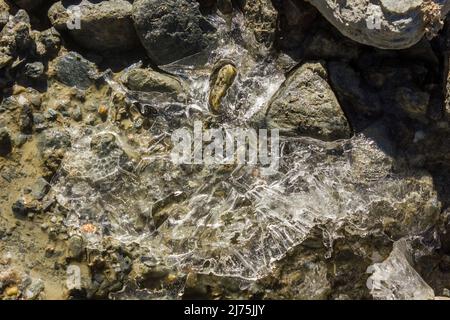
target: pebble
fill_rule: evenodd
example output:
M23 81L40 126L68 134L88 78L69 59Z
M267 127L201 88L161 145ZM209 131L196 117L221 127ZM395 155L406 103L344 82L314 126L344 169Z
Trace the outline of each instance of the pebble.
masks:
M13 296L17 296L19 292L19 290L17 286L12 286L14 287L10 287L5 290L5 294L10 297Z

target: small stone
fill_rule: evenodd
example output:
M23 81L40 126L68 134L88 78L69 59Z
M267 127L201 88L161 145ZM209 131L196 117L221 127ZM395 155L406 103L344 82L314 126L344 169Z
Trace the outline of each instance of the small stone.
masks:
M24 74L27 78L32 79L38 79L42 78L45 72L44 71L44 65L41 63L43 62L32 62L34 63L29 63L25 65L24 72Z
M150 92L156 92L178 94L184 91L184 85L181 80L178 79L173 76L167 75L148 69L133 69L127 73L124 77L123 81L126 86L131 90L135 91Z
M79 107L77 107L73 109L71 113L71 116L73 120L78 121L76 122L82 121L83 116L82 115L81 108Z
M104 105L100 105L97 111L102 120L105 120L107 118L109 109Z
M209 99L209 104L210 108L213 113L219 113L222 101L235 79L237 74L237 71L234 65L230 64L226 64L218 67L214 70L210 80L210 84L211 88Z
M68 241L68 251L67 256L74 259L79 259L82 255L84 250L84 246L82 237L78 236L72 236Z
M6 296L12 297L13 296L17 296L19 294L19 290L17 286L11 286L13 287L8 287L5 291Z
M12 150L12 143L10 135L6 128L0 128L0 156L5 156L9 154Z

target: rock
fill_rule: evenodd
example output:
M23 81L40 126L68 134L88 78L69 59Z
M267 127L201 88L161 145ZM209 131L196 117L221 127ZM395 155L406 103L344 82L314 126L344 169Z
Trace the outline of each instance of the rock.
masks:
M43 77L45 72L43 63L41 62L34 62L32 63L28 63L25 65L24 72L24 76L30 79L35 79L33 80L39 79Z
M22 109L20 113L19 122L20 131L23 133L27 134L31 134L33 130L33 121L34 123L32 109L28 104L22 106Z
M51 28L39 33L38 39L38 47L40 44L40 54L47 58L51 58L55 57L58 53L60 49L61 45L61 39L60 35L55 28Z
M401 49L410 47L420 41L427 31L431 31L435 29L435 25L440 25L440 20L444 18L450 8L450 2L446 0L378 0L374 1L362 0L356 0L337 2L334 0L307 0L312 4L320 11L325 18L329 21L342 33L346 36L358 42L384 49Z
M24 295L25 299L30 300L34 300L38 298L41 293L44 289L45 288L44 281L40 279L33 279L31 284L25 289Z
M10 135L6 128L0 128L0 156L5 156L9 154L12 150L12 143Z
M246 20L245 21L247 28L253 31L255 38L257 42L262 43L267 47L270 47L273 43L275 36L276 26L278 14L272 4L272 0L247 0L243 8L243 12Z
M321 63L305 63L289 76L285 82L272 98L269 104L265 119L266 124L269 129L279 129L281 134L293 136L302 135L324 140L332 140L350 138L351 134L351 130L346 118L332 90L327 82L327 73L324 67Z
M28 56L34 55L36 51L36 45L31 35L30 19L27 13L23 10L19 10L14 17L8 21L0 33L0 56L4 60L6 56L15 57L19 55Z
M237 74L237 71L234 65L228 63L222 64L217 65L211 76L210 80L210 84L209 107L213 113L219 113L221 105L222 100L233 83Z
M19 294L19 290L17 286L11 286L13 287L8 287L5 291L6 296L10 297L15 296L17 296Z
M71 144L70 135L62 130L53 129L49 129L42 132L38 137L38 149L41 153L50 150L64 149L68 148Z
M5 26L8 21L10 13L10 8L9 4L4 1L5 0L0 0L0 30Z
M68 241L68 251L67 256L70 258L77 259L81 258L82 255L84 251L84 246L82 237L78 236L72 236Z
M75 52L70 52L66 54L55 59L55 64L54 69L57 80L68 86L75 87L82 89L87 89L93 82L96 77L97 71L95 64L85 59L79 54Z
M49 190L50 189L50 185L46 180L41 177L40 179L39 177L31 187L31 193L34 198L39 201L43 199Z
M87 49L98 52L111 51L126 51L135 48L139 43L131 18L132 6L130 2L125 0L109 0L105 1L84 0L80 1L61 1L54 4L50 9L48 13L49 18L53 26L60 31L67 31L74 40L80 45ZM78 17L76 11L79 10L79 26L70 24Z
M201 15L198 3L192 0L168 0L164 1L156 0L136 0L133 5L133 18L138 35L149 56L156 64L161 65L170 63L200 52L208 47L212 42L212 33L214 29L210 23Z
M314 24L317 24L317 16L319 16L317 9L307 2L292 0L279 0L273 2L278 12L278 29L276 41L278 47L286 50L291 51L303 46L305 38L310 35L312 30L314 30Z
M151 92L171 93L178 94L184 92L184 83L180 80L172 76L164 74L148 69L133 69L124 75L123 80L124 83L129 89L134 91Z

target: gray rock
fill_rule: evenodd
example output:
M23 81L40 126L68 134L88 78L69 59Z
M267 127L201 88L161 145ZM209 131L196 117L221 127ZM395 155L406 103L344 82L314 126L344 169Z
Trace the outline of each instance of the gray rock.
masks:
M38 200L42 200L50 189L50 185L49 184L45 179L41 177L40 179L39 177L31 187L31 193L34 198Z
M71 52L59 57L55 60L55 64L54 68L56 77L59 81L68 86L75 87L82 89L87 89L93 82L96 77L97 70L95 65L89 61L85 59L79 54L75 52Z
M129 89L134 91L151 92L174 93L180 93L184 91L184 85L182 81L172 76L164 74L148 69L133 69L124 75L124 83Z
M50 9L48 13L49 18L53 26L60 31L67 31L76 42L87 49L100 52L113 50L116 51L126 51L135 48L139 43L131 18L132 6L130 2L125 0L110 0L104 1L82 0L81 2L77 1L61 1L54 4ZM80 13L80 22L78 27L74 22L74 16L76 19L76 8Z
M407 87L401 87L396 90L395 99L399 106L412 118L418 119L422 119L426 117L427 112L430 100L430 96L427 92L423 92L419 90L413 88Z
M6 128L0 128L0 156L5 156L9 154L12 150L12 143L10 135Z
M29 63L25 65L24 72L24 74L27 78L32 79L40 79L44 74L44 66L42 62L32 62L34 63Z
M36 51L36 45L31 34L30 19L27 13L23 10L19 10L14 17L11 18L0 32L0 68L5 64L5 60L7 61L15 57L20 54L25 55L33 55Z
M45 287L44 282L40 279L33 279L30 285L25 289L24 296L27 300L34 300L38 298L40 294L44 289Z
M450 8L450 2L447 0L377 0L373 1L365 0L352 0L346 1L324 0L307 0L312 4L320 11L325 18L329 21L342 33L346 36L361 43L385 49L401 49L410 47L418 42L427 32L431 37L441 25L440 20L444 18Z
M278 128L281 134L290 135L302 135L328 141L339 139L350 138L351 134L351 130L346 118L332 90L327 82L327 72L321 63L305 63L290 76L288 78L272 99L269 105L265 120L268 128Z
M39 45L40 43L41 49L41 55L46 56L44 57L50 58L55 57L59 51L61 46L61 38L59 34L55 28L51 28L39 33L38 40Z
M0 30L5 26L8 21L10 12L10 8L9 4L4 1L5 0L0 0Z
M208 47L212 43L211 35L214 29L211 25L201 14L199 8L199 4L193 0L168 0L164 1L156 0L136 0L133 5L133 18L138 35L149 56L159 65L167 64L200 52Z

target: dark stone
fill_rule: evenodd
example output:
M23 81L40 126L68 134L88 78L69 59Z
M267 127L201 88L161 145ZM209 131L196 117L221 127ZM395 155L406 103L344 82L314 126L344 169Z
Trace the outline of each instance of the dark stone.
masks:
M61 45L61 39L59 33L53 28L51 28L44 31L39 34L38 40L42 45L45 51L41 53L48 58L50 58L55 57L58 53L60 49Z
M20 128L21 132L27 134L31 134L33 129L33 117L32 108L28 105L24 105L22 108L20 116Z
M211 36L214 29L212 25L200 14L199 5L195 0L169 0L165 1L155 0L136 0L133 6L133 18L138 35L149 56L159 65L167 64L200 52L208 47L212 42Z
M95 65L89 61L83 58L82 56L75 52L70 52L56 59L55 70L57 79L64 84L68 86L75 87L82 89L86 89L92 84L96 77L97 70Z
M11 138L8 131L7 132L6 128L1 128L0 131L0 156L5 156L9 154L12 150L12 143Z

